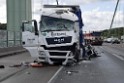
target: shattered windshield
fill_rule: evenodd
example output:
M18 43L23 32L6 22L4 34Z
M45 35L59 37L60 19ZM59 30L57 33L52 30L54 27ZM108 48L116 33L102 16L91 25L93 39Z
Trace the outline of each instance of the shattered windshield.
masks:
M40 30L43 31L59 31L68 30L72 30L74 27L74 22L66 19L58 18L50 17L46 16L42 16L42 19L40 23Z

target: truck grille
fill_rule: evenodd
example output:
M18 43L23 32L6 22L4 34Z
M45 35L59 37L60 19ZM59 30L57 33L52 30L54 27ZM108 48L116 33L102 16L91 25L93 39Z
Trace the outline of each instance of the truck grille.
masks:
M41 45L41 47L42 47L46 50L59 50L63 51L61 50L65 51L69 51L73 49L73 46L65 46L53 47L46 47L45 45Z
M46 40L48 44L49 45L54 44L52 45L57 44L58 44L71 43L72 39L72 37L70 36L66 37L58 37L50 38L46 38Z
M48 53L52 56L66 56L67 53L65 52L50 52Z
M66 60L64 59L60 59L62 58L58 59L50 58L51 61L54 61L54 63L58 62L62 62Z

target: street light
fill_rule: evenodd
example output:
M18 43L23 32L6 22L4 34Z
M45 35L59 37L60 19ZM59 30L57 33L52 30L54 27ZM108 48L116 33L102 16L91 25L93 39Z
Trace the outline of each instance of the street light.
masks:
M56 0L57 4L58 5L59 5L58 2L58 0Z

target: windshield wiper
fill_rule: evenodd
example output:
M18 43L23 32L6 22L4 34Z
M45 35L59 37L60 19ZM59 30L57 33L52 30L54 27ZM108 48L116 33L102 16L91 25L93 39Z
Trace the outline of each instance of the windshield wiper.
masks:
M64 28L55 29L51 29L41 30L41 32L45 32L56 31L67 31L65 30L69 31L68 28L66 28L62 27Z
M55 31L57 30L47 29L45 30L40 31L43 32L47 32L51 31Z
M70 31L66 28L60 28L62 29L58 29L55 31Z

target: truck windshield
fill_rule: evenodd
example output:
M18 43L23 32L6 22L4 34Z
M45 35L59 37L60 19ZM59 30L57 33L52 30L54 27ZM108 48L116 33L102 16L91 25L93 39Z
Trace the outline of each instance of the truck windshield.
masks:
M58 31L69 30L73 30L74 26L74 22L66 19L58 18L50 17L46 16L42 16L42 19L40 23L40 28L41 32L48 31Z

